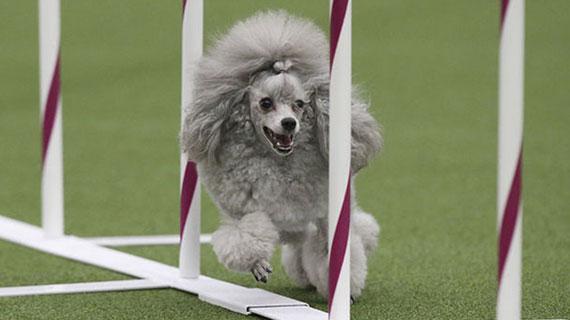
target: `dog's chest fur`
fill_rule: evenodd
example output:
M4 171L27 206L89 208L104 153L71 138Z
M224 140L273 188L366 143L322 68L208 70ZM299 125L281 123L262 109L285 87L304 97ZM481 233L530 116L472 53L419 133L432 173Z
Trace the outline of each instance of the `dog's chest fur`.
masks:
M294 232L303 230L309 222L313 222L317 218L326 216L327 204L328 176L327 163L320 153L314 142L311 138L298 141L299 145L293 153L286 157L278 156L266 146L256 140L252 147L251 141L231 141L234 143L225 143L218 163L204 163L199 166L200 172L205 186L217 205L225 215L235 218L239 218L249 213L262 212L268 215L280 231Z

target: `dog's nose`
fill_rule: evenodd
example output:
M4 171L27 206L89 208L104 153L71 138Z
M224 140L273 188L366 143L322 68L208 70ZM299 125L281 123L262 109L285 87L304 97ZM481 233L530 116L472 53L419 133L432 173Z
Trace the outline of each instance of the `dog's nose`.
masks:
M289 117L287 118L282 119L281 124L284 129L288 131L291 131L295 129L297 122L294 118Z

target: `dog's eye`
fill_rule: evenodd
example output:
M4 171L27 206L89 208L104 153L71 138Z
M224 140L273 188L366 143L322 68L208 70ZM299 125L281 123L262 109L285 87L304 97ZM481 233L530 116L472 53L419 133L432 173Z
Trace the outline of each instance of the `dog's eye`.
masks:
M267 110L272 108L273 107L273 103L271 99L269 98L264 98L259 101L260 108Z
M303 103L305 102L301 100L297 100L296 99L295 104L298 108L303 108L305 103Z

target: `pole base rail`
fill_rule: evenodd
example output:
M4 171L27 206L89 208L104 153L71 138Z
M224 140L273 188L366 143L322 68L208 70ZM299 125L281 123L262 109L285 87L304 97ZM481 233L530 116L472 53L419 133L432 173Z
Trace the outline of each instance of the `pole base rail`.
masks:
M25 296L40 295L61 294L82 293L105 292L116 291L139 290L152 289L169 288L168 286L144 279L135 279L131 280L104 281L94 282L72 283L61 284L28 286L8 287L0 288L0 297L10 297Z
M180 245L180 234L172 234L170 235L160 235L138 236L120 236L98 237L85 237L84 239L98 245L111 247L128 246L139 246L162 245ZM209 244L211 241L211 234L200 234L200 244Z
M0 215L0 239L12 242L27 247L65 258L99 267L141 279L143 282L122 281L116 282L111 281L104 284L111 290L95 290L96 283L56 285L53 293L67 293L62 291L73 289L73 285L85 288L74 292L114 291L151 288L171 288L198 295L200 300L246 315L253 314L271 319L282 320L304 319L323 320L328 318L327 313L310 307L307 303L256 288L248 288L223 281L204 276L193 279L181 278L179 269L175 267L98 245L88 240L70 235L54 238L46 238L42 228ZM41 294L49 294L47 286L29 286L16 288L0 288L0 293L13 296L20 290L20 295Z

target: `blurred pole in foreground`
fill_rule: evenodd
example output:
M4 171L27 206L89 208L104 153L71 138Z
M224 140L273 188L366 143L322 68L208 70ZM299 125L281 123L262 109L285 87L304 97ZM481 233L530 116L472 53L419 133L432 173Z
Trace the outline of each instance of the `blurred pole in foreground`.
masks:
M522 240L522 159L523 125L524 27L524 0L501 0L501 24L499 73L498 176L497 198L498 222L498 273L497 320L521 319L521 272Z

